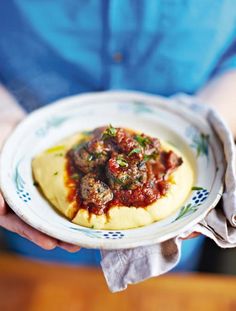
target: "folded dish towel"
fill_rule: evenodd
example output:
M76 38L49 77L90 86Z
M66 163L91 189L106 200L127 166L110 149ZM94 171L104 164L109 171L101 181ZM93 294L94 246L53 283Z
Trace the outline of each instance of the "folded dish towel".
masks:
M179 262L181 255L181 250L182 238L186 237L191 233L196 231L214 240L221 248L236 247L236 201L235 154L235 147L232 135L218 114L209 107L198 102L196 98L180 94L173 99L178 101L183 105L206 118L209 123L215 131L223 144L226 162L225 185L223 196L223 209L212 209L204 219L190 230L176 237L165 242L153 245L131 249L109 251L101 250L102 258L101 265L109 288L113 292L124 290L128 284L137 283L146 279L166 273L175 267Z

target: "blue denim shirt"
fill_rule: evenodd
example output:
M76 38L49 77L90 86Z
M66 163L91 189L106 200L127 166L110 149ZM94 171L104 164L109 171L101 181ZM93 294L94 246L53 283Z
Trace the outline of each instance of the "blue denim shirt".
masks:
M236 9L234 0L201 0L195 1L175 0L50 0L2 0L0 11L0 80L16 97L20 103L28 112L61 97L84 92L112 89L131 89L169 96L177 92L194 93L214 76L232 68L236 68ZM84 250L75 255L70 255L60 250L47 252L12 234L8 233L11 248L24 254L42 258L65 260L71 262L90 264L98 263L99 254L89 250ZM180 266L186 270L194 268L198 254L196 247L201 244L202 238L184 242L182 260Z
M10 89L24 107L29 111L63 96L84 92L111 89L130 89L155 93L168 96L180 91L192 94L205 84L211 77L223 71L236 66L236 5L235 0L200 0L196 1L176 0L51 0L2 0L0 11L0 81Z

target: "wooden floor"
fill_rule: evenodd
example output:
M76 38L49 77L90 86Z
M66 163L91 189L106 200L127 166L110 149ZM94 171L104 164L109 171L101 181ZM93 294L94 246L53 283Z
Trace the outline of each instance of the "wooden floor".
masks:
M92 310L101 311L112 310L110 311L143 310L154 311L162 310L166 311L185 310L209 311L214 310L224 311L228 310L232 311L236 310L236 277L232 277L194 274L190 275L176 274L171 274L149 280L137 285L130 286L126 291L114 294L109 292L102 274L101 270L94 268L82 268L51 264L34 262L9 255L0 254L0 311L78 311L76 310L88 311Z

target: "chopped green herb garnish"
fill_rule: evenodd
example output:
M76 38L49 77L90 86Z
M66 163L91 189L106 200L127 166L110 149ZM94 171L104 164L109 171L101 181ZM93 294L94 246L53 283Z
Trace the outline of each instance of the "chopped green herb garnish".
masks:
M152 142L150 140L148 137L145 137L141 135L137 135L133 138L143 147L145 147Z
M87 159L88 161L92 161L94 159L94 155L93 154L89 154L88 158Z
M77 180L75 179L79 179L79 175L75 173L71 175L71 178Z
M55 156L58 157L62 157L63 155L63 153L56 153Z
M92 155L94 155L94 158L100 158L103 154L103 152L96 152Z
M111 137L115 137L117 132L117 129L115 128L110 124L108 128L105 128L107 129L103 132L102 139L106 139Z
M122 186L123 191L124 190L129 190L131 188L132 184L133 183L129 183Z
M128 167L128 162L124 159L122 155L118 155L118 156L116 161L120 167Z
M117 178L113 177L114 182L121 185L125 185L123 184L127 181L128 177L129 176L124 175L126 176L120 177L122 178Z
M192 190L203 190L204 188L196 186L195 186L190 189Z
M54 172L53 176L54 174L54 176L58 175L58 172Z
M155 153L154 151L153 153L149 155L145 154L144 153L144 158L143 158L145 162L146 162L152 159L156 159L157 155L156 151Z
M140 153L143 151L139 148L135 148L129 152L128 156L132 156L131 155L136 153Z
M143 177L141 176L140 176L136 178L137 183L138 182L142 182L143 181Z
M117 178L113 177L114 182L118 184L123 185L122 179L121 181L119 178Z

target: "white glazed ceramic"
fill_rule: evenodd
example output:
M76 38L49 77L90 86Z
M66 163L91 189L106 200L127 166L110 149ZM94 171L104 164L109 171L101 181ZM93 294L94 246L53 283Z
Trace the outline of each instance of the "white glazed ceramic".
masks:
M1 189L7 202L17 215L30 225L47 234L61 240L89 248L114 249L131 248L163 241L175 236L190 228L204 218L210 209L214 208L222 193L222 177L224 173L224 160L219 141L207 123L194 109L183 107L174 100L168 100L164 98L135 92L106 92L81 95L65 98L32 113L17 127L4 146L1 157L0 182ZM98 230L86 228L72 223L64 217L56 212L33 184L31 168L31 159L39 152L55 144L62 139L78 131L90 130L96 127L110 123L114 126L128 127L165 140L174 145L183 152L190 161L196 173L195 186L186 201L180 209L166 219L141 228L125 230ZM217 149L217 157L213 151Z

